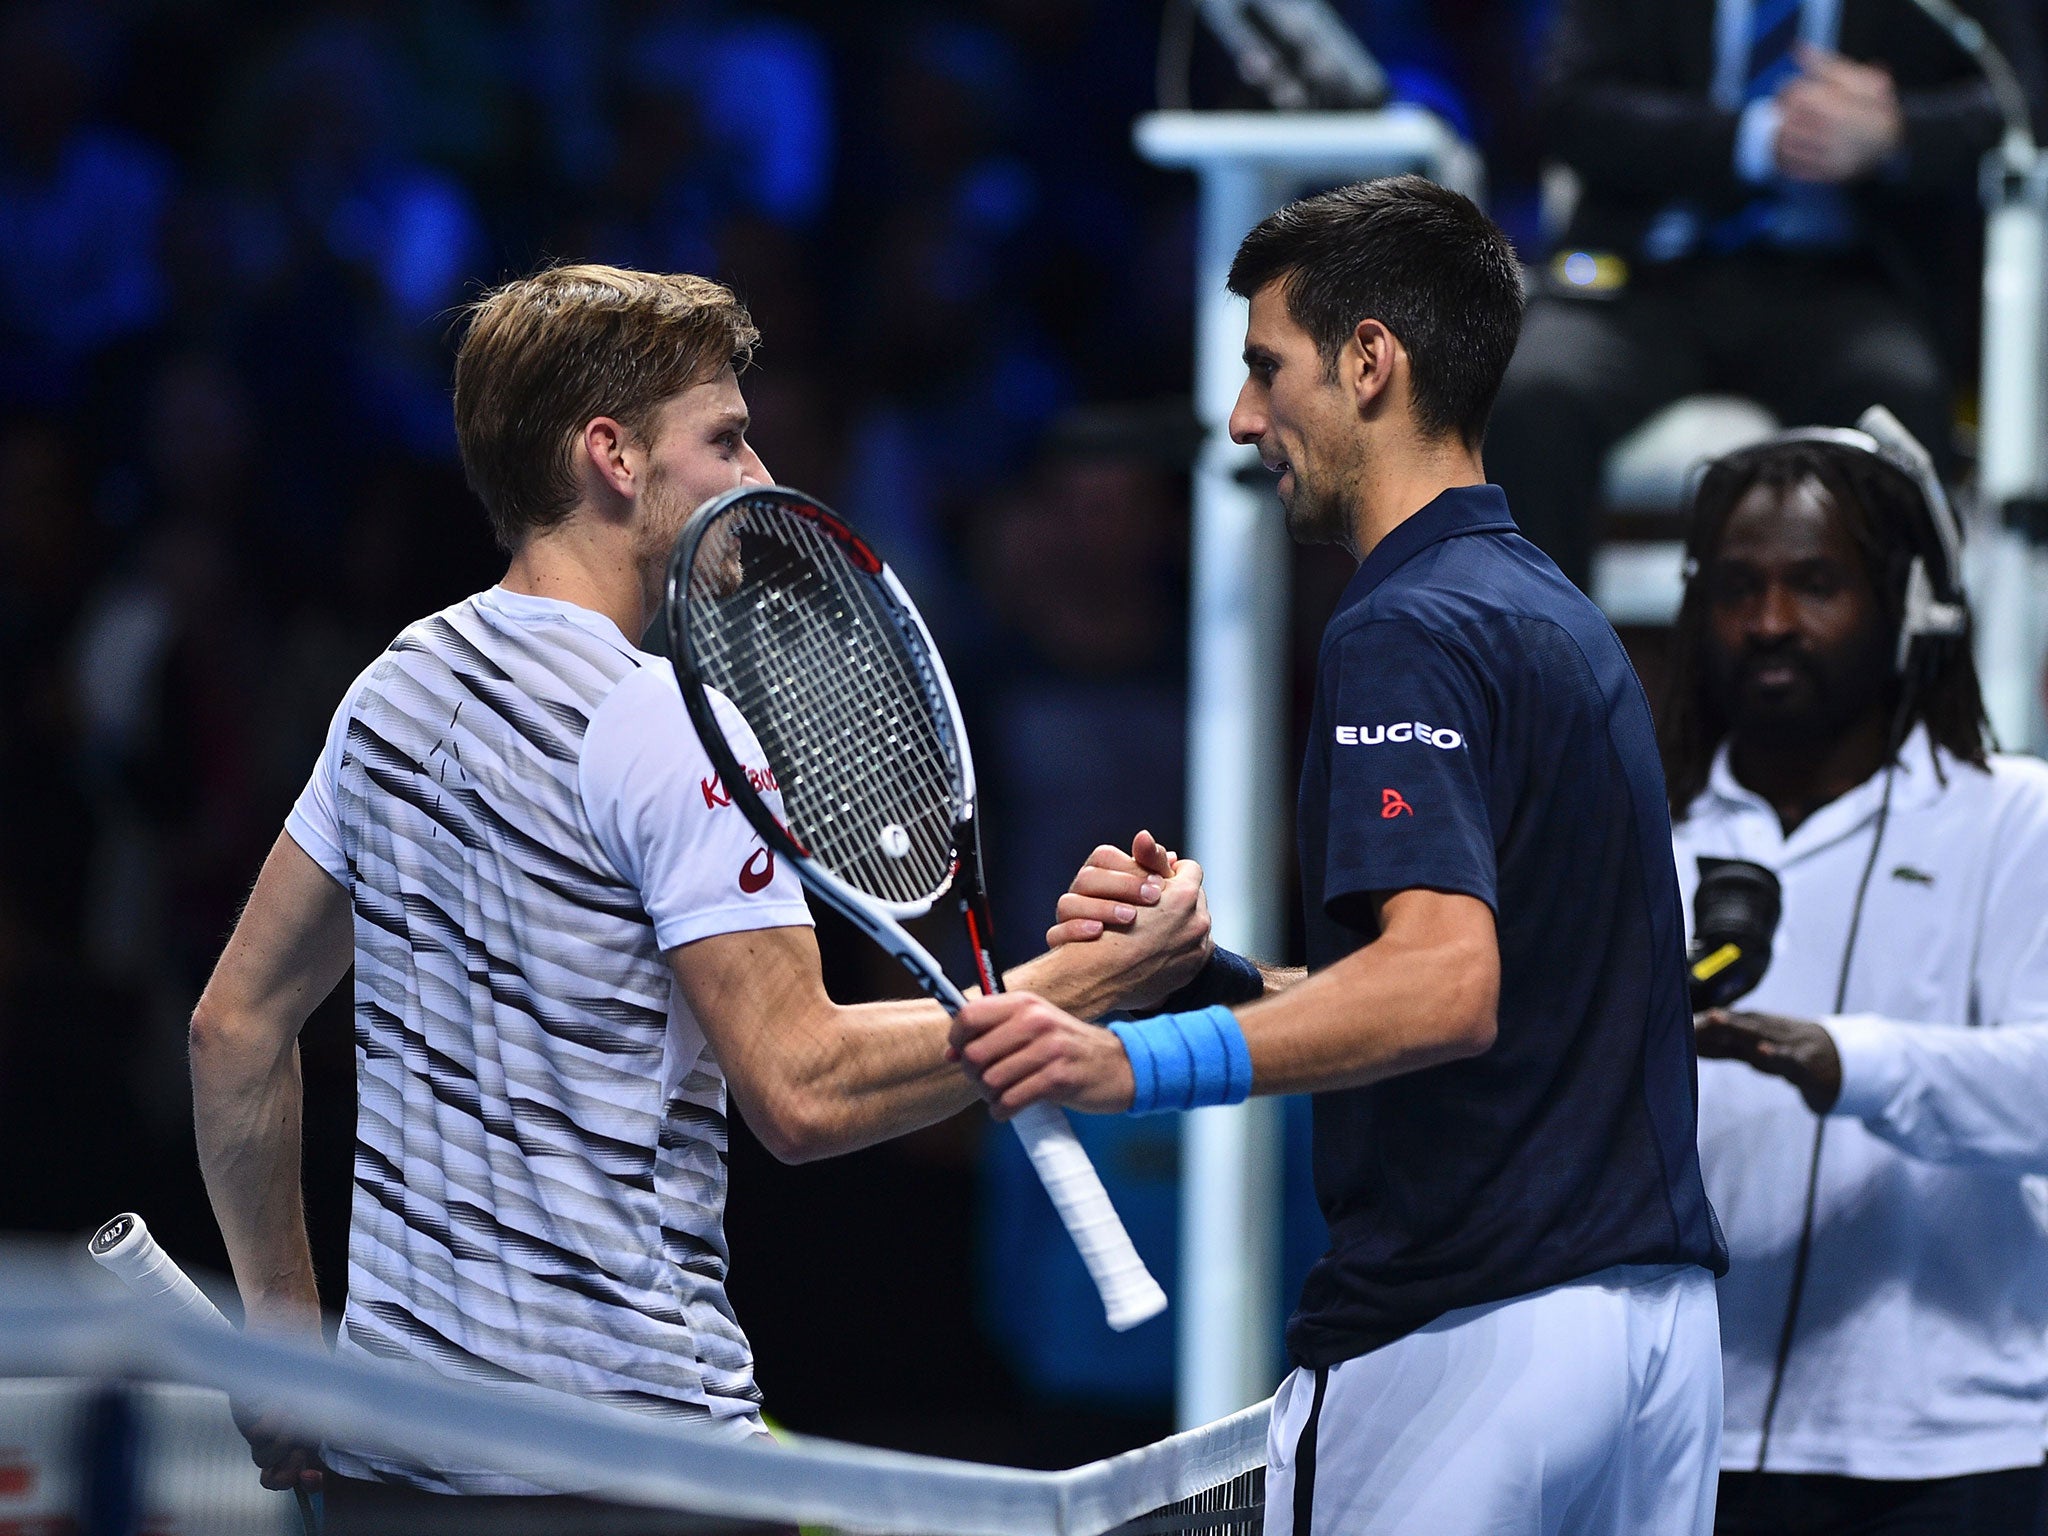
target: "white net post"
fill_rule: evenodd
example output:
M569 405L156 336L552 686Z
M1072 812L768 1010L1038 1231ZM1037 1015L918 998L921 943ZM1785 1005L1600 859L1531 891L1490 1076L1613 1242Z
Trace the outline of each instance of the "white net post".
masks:
M1138 120L1134 135L1139 152L1155 164L1191 169L1201 178L1196 293L1195 407L1206 436L1195 471L1190 632L1188 828L1185 849L1203 863L1218 943L1253 955L1277 957L1285 935L1288 812L1288 545L1281 514L1252 449L1230 443L1227 421L1241 382L1245 304L1227 293L1224 280L1239 241L1260 218L1307 189L1412 170L1477 196L1478 158L1437 119L1420 109L1397 107L1374 113L1154 113ZM1183 1427L1216 1420L1270 1394L1281 1365L1278 1343L1282 1127L1279 1101L1263 1100L1187 1115L1182 1129L1181 1264L1177 1302L1177 1419Z

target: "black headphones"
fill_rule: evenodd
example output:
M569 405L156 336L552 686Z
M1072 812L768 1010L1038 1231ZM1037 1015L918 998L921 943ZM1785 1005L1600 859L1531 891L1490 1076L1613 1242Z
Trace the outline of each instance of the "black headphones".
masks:
M1919 514L1894 665L1899 675L1906 675L1916 646L1958 639L1968 632L1969 610L1961 574L1962 527L1925 447L1883 405L1874 405L1862 414L1855 429L1815 426L1787 430L1701 465L1693 481L1694 491L1706 473L1737 455L1770 448L1806 444L1830 446L1866 455L1903 477L1915 490ZM1688 586L1700 576L1703 529L1695 518L1688 532L1684 573Z

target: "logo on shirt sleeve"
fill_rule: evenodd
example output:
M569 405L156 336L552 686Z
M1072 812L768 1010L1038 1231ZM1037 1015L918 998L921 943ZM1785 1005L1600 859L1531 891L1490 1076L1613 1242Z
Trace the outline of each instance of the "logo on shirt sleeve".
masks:
M721 777L716 774L700 781L700 790L707 810L731 806L731 793L723 787ZM761 768L746 767L745 772L748 783L757 794L764 795L780 791L779 781L772 769L765 766Z
M1382 818L1391 820L1401 815L1413 816L1413 809L1398 790L1386 787L1382 792Z
M1382 744L1399 744L1412 741L1430 745L1441 750L1454 750L1464 746L1464 738L1459 731L1446 727L1437 727L1418 721L1369 726L1357 725L1339 725L1335 727L1335 740L1338 745L1372 746Z
M738 884L741 891L750 895L759 893L773 881L775 872L775 856L772 850L761 846L748 858L738 875Z

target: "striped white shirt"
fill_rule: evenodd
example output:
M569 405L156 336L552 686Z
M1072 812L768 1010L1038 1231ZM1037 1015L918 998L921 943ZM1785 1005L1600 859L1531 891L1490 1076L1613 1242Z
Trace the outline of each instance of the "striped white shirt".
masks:
M410 626L357 681L337 712L319 767L287 822L287 834L350 892L354 915L358 1129L343 1348L425 1362L450 1375L552 1388L660 1414L759 1424L751 1351L725 1294L726 1092L721 1069L673 982L662 952L707 935L810 922L797 879L771 857L725 794L686 716L672 670L590 609L493 589ZM523 1491L507 1479L329 1448L334 1470L478 1492Z

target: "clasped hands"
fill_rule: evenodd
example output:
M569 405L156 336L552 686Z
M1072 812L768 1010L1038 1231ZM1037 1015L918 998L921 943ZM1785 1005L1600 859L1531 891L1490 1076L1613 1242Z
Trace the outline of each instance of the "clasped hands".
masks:
M1106 845L1097 848L1060 899L1046 941L1052 949L1079 944L1103 947L1102 958L1126 966L1125 1000L1131 1007L1151 1007L1193 978L1210 954L1209 921L1199 864L1179 858L1141 831L1128 852ZM1106 1029L1080 1020L1026 991L972 998L952 1024L947 1055L974 1078L995 1119L1006 1120L1033 1103L1052 1102L1095 1113L1115 1113L1130 1108L1136 1087L1123 1045Z
M1820 1023L1775 1015L1714 1009L1697 1014L1694 1019L1696 1047L1701 1058L1737 1060L1793 1084L1816 1115L1827 1115L1839 1099L1842 1085L1842 1061L1832 1038Z
M1819 184L1845 183L1869 174L1903 145L1904 119L1893 78L1884 65L1856 63L1832 51L1803 44L1796 50L1801 72L1780 89L1775 99L1780 114L1773 153L1777 171L1791 181Z

